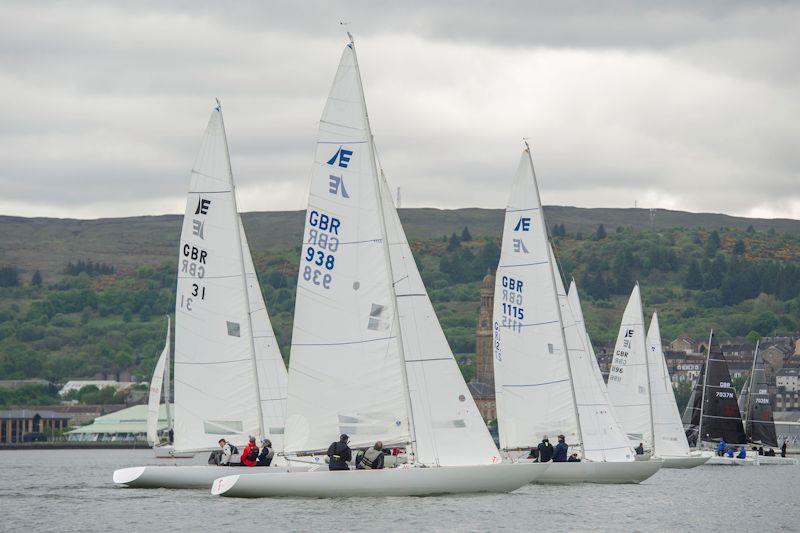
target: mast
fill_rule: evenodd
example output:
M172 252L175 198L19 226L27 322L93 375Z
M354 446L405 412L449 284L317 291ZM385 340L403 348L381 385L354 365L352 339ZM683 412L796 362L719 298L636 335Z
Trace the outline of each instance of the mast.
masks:
M647 336L644 325L643 307L641 301L641 288L639 294L640 314L642 326L642 335L643 335L641 344L644 346L646 368L649 410L650 425L652 440L653 453L655 456L656 448L656 439L654 427L654 418L653 405L652 386L651 381L649 349L646 338ZM639 287L638 280L635 285Z
M700 450L702 446L702 426L705 394L706 390L707 378L709 371L709 367L711 344L713 337L713 328L710 333L707 349L707 356L704 370L703 381L700 400L700 413L698 426L697 449Z
M170 395L171 397L170 386L171 367L170 356L171 324L169 315L167 315L168 321L166 348L166 354L164 372L164 395L168 430L172 430L172 420L170 406Z
M747 406L745 412L745 417L744 421L745 427L745 434L746 432L746 425L748 420L750 420L750 415L753 396L753 384L755 375L755 371L757 356L760 342L759 338L755 347L753 360L749 382L748 391L747 402Z
M347 32L353 54L354 62L359 84L362 107L364 114L365 126L368 138L369 156L375 182L375 191L379 214L384 255L387 266L387 272L394 318L393 322L397 325L397 335L400 367L405 392L404 397L409 425L411 440L411 462L415 461L417 441L409 388L409 384L406 367L402 333L402 328L400 324L391 258L388 241L385 215L383 205L383 201L380 193L381 187L375 155L374 137L371 129L357 56L352 35Z
M255 389L256 396L259 434L256 438L262 438L266 436L264 427L263 412L260 395L260 390L255 345L253 335L252 315L244 262L241 231L239 221L239 214L235 183L232 172L230 161L229 149L225 132L224 120L219 100L217 98L217 111L219 112L222 129L225 140L224 144L227 164L231 179L232 199L234 208L235 218L234 224L239 251L238 256L244 297L245 301L247 318L249 330L249 341L253 366L253 382Z
M547 245L548 259L551 266L550 270L551 280L553 286L559 320L562 341L567 363L568 375L569 376L573 410L577 425L578 437L584 458L586 454L583 439L580 417L577 405L577 401L568 345L566 339L564 328L564 324L560 301L555 276L555 262L544 215L543 208L539 208L539 216L547 236ZM535 187L538 195L539 190L529 145L527 141L524 141L530 164ZM539 203L541 207L541 200L539 197Z

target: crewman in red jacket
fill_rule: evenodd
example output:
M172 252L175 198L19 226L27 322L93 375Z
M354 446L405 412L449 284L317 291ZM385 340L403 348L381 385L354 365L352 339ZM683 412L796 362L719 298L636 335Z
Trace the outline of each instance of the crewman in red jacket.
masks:
M256 465L256 462L259 454L259 450L254 436L250 436L249 441L247 445L244 449L241 455L241 461L244 466L252 467Z

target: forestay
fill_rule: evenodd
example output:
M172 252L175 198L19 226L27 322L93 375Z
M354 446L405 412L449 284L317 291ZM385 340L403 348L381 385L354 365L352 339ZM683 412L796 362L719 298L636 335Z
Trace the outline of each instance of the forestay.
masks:
M417 463L446 466L490 464L499 460L499 454L464 380L440 325L419 273L385 178L381 175L381 188L397 305L402 336L403 348L416 439Z
M158 430L158 422L162 389L163 384L165 379L169 381L170 327L170 319L168 318L166 341L163 349L157 361L150 384L148 403L147 434L148 445L152 446L159 443ZM167 409L168 409L169 397L166 397Z
M275 450L283 450L283 438L285 419L288 378L285 364L282 358L265 304L240 216L240 232L251 318L259 388L259 399L261 403L265 435L270 439Z
M181 234L176 301L175 366L175 451L216 449L218 439L224 437L243 443L248 434L263 436L249 312L249 303L244 274L242 243L230 161L221 110L217 106L211 116L202 143L201 149L193 168Z
M659 456L673 456L688 455L690 451L673 390L672 384L662 347L659 323L657 313L653 313L652 319L647 334L647 348L649 352L648 362L649 364L653 419L654 441L654 453Z
M383 236L379 191L359 73L352 43L345 47L320 123L306 215L297 289L289 374L285 450L290 453L323 451L342 433L349 434L353 447L368 446L381 439L386 445L411 443L411 437L396 314Z
M579 441L577 420L564 340L559 314L559 305L550 264L551 260L545 222L532 162L527 147L522 154L506 210L500 261L496 276L494 304L494 374L501 449L515 449L533 446L545 435L551 437L563 433L571 444Z
M585 327L580 303L574 281L571 284L569 294L565 294L562 280L556 264L554 263L555 276L562 313L565 335L569 349L569 355L583 445L583 458L594 461L608 461L621 462L634 460L633 452L611 409L604 383L598 382L595 367L599 370Z
M634 287L625 309L615 347L607 385L609 396L622 429L627 433L630 443L637 446L640 441L647 448L651 449L653 443L649 384L645 332L639 286Z

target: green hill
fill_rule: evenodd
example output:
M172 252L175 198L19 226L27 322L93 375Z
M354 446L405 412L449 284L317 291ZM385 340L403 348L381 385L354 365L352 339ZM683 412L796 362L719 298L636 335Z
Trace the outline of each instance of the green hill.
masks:
M87 220L0 218L0 379L42 377L56 380L129 370L147 379L163 341L165 322L163 315L173 312L179 216ZM800 221L744 219L722 215L656 211L653 226L648 210L548 207L546 212L563 272L576 279L583 298L590 335L596 344L614 338L624 304L636 279L641 284L647 314L658 309L664 338L673 338L682 332L701 337L712 327L723 337L796 332L800 321ZM401 214L423 277L451 346L458 353L473 353L480 279L498 264L501 210L467 209L448 211L433 209L403 209ZM301 212L247 213L244 220L265 297L284 356L288 358L302 221ZM37 269L41 285L31 283Z

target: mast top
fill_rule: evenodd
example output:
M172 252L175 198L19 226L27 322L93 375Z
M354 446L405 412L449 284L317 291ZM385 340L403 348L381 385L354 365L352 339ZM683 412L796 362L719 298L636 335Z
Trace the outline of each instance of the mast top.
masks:
M216 104L215 110L221 112L221 103L218 97L215 97L215 101L217 105Z

